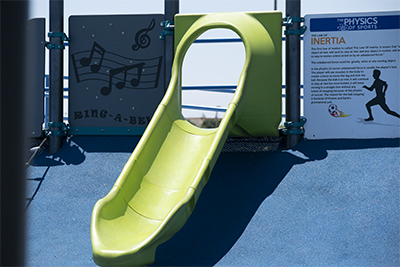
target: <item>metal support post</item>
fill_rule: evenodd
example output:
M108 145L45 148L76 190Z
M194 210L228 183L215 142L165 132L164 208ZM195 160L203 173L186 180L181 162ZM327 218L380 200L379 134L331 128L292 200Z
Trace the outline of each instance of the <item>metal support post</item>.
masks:
M49 121L55 123L63 123L63 49L50 49L50 58L49 81ZM64 32L63 28L64 6L63 0L50 0L50 32ZM52 154L56 152L61 148L63 136L57 135L50 135L49 140L49 153ZM56 36L50 36L50 43L56 45L63 45L62 37ZM61 127L52 126L48 129L55 131L61 130Z
M289 122L296 123L300 122L300 51L300 35L286 35L286 121ZM300 12L301 0L286 0L286 17L299 17L301 16ZM301 135L299 134L292 134L287 136L286 146L289 148L293 147L299 143ZM293 22L293 24L290 28L294 30L300 30L300 22Z
M164 64L165 68L165 85L168 86L171 77L172 65L174 57L174 37L173 35L171 36L166 36L164 40L165 60ZM165 0L164 5L165 20L168 21L173 21L174 19L174 15L178 13L179 13L179 0Z

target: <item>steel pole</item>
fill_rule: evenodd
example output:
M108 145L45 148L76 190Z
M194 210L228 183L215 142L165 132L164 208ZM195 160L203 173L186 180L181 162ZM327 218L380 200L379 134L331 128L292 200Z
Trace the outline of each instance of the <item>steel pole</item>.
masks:
M63 123L63 49L50 49L49 88L49 121L55 123ZM50 0L50 32L56 32L63 33L64 31L63 19L64 13L64 4L63 0ZM56 135L50 135L49 140L49 153L52 154L58 151L62 145L62 136ZM50 37L50 43L63 45L63 41L61 37ZM61 130L61 127L50 127L50 130Z
M286 38L286 121L296 122L300 122L300 35L287 35ZM301 17L301 0L286 0L286 17ZM297 134L289 134L287 137L286 146L289 148L293 147L299 143L301 135ZM299 30L300 28L300 22L294 22L290 29Z
M164 67L165 65L165 86L167 87L169 83L171 77L172 65L174 57L174 37L173 35L171 36L165 36L164 42L165 58ZM171 21L175 20L174 19L175 14L179 13L179 0L165 0L164 5L165 20Z

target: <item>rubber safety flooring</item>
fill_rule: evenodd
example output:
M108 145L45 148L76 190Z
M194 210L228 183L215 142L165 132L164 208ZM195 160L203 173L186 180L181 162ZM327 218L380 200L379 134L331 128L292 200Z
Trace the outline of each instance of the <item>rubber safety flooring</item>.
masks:
M276 152L244 153L221 153L208 183L203 191L192 215L182 229L167 242L157 248L155 266L400 266L400 139L353 140L323 140L315 141L303 140L293 149L279 148ZM91 212L95 203L109 192L139 139L135 137L108 137L76 136L65 140L62 148L52 156L45 151L36 156L28 169L27 182L27 209L26 266L96 266L92 259L90 235Z

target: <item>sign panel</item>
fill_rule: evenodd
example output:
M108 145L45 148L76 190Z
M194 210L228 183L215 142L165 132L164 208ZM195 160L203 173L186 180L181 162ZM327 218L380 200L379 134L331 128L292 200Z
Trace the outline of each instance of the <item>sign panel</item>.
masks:
M386 12L310 15L305 16L305 24L308 28L304 35L304 114L307 119L305 127L305 137L309 139L352 138L396 138L400 136L400 11Z
M69 51L70 60L69 67L69 121L71 128L71 134L77 135L82 134L126 135L133 134L142 134L164 94L164 41L158 38L162 30L160 24L164 19L164 15L107 15L85 16L70 16L69 21L70 34Z

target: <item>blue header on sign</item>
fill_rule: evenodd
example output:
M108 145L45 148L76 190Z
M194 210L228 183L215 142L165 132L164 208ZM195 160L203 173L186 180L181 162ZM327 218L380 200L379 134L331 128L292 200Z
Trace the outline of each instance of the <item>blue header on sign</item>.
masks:
M379 30L396 29L400 29L400 15L393 15L391 16L371 16L349 17L323 18L314 18L310 19L310 32L343 31L349 31L372 30Z

